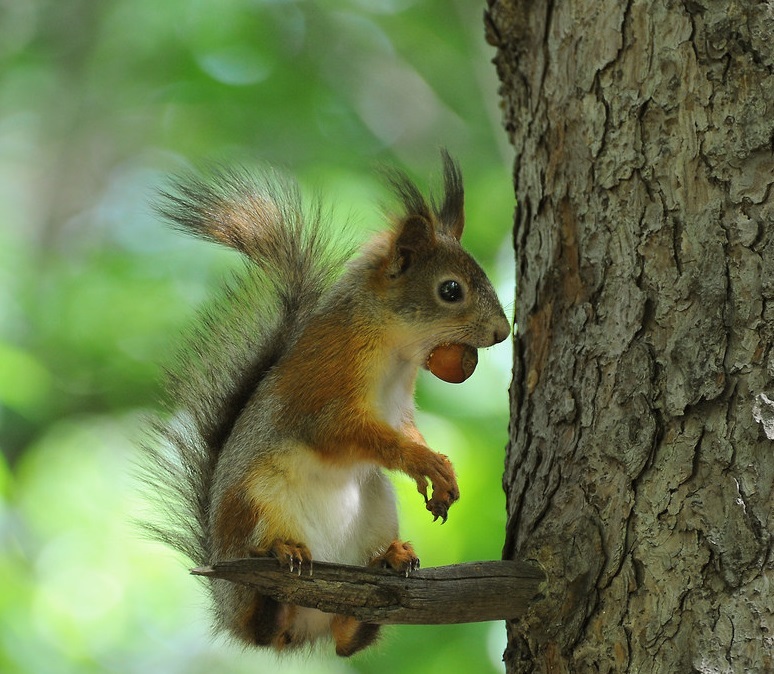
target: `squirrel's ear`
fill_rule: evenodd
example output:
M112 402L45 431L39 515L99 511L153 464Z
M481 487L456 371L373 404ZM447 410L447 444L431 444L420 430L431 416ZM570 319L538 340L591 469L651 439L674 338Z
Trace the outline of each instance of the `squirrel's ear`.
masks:
M453 221L444 221L443 224L445 231L459 241L462 235L464 227L464 213L460 210L458 215Z
M391 256L387 268L387 274L393 278L399 276L409 268L418 254L431 249L435 242L435 233L432 225L426 218L414 215L403 220L398 227L394 244L391 251Z

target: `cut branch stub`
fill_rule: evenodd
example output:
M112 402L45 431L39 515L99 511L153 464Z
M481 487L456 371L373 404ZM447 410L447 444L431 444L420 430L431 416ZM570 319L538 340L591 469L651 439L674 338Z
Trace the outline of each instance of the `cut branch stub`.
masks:
M312 573L292 574L274 558L248 558L222 562L191 570L196 575L249 585L280 602L319 609L328 613L350 615L367 622L382 624L445 624L512 619L522 616L539 593L544 574L533 565L514 561L486 561L422 569L406 577L386 569L315 562Z

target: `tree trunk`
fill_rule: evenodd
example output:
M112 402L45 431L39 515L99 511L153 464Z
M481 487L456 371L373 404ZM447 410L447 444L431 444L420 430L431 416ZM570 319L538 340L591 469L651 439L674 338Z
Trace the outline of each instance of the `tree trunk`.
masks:
M566 0L562 1L490 0L486 36L496 47L506 129L515 148L517 287L511 434L505 476L509 521L504 557L539 561L549 577L546 596L527 618L509 625L508 672L774 672L774 401L774 9L766 2Z

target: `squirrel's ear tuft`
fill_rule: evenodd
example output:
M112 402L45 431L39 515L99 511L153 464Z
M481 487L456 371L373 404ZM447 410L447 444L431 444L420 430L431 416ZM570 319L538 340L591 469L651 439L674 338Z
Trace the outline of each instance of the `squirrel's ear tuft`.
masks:
M388 276L395 278L399 276L407 270L412 264L417 255L429 250L435 245L435 234L432 224L425 218L418 216L410 216L400 222L398 226L387 269Z
M430 206L414 182L403 172L397 169L389 168L381 170L383 175L402 205L405 217L418 216L424 218L428 221L432 219L432 214Z
M443 162L444 188L444 197L440 208L435 209L443 231L459 240L461 238L464 226L464 192L462 176L459 165L446 150L442 149L441 153Z

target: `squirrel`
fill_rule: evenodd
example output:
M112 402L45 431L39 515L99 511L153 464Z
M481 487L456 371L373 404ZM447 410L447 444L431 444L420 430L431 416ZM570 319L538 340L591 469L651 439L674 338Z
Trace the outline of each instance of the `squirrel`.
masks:
M240 251L246 258L245 271L226 288L220 304L205 312L166 378L167 417L153 423L155 440L146 444L145 481L165 512L160 522L145 524L154 537L180 550L199 566L237 557L273 555L292 572L311 571L313 560L391 568L407 575L421 563L410 543L400 541L394 489L382 469L401 471L414 479L430 513L444 521L460 493L450 459L429 448L415 424L413 396L418 370L447 345L462 345L464 355L505 340L511 329L489 278L460 244L464 223L462 176L457 162L443 150L443 198L428 200L405 174L395 169L385 174L402 207L387 230L373 237L354 257L335 243L320 203L305 211L296 183L271 169L255 172L222 168L173 180L155 207L174 227ZM221 580L210 581L215 627L248 644L286 651L331 635L338 655L349 656L374 642L380 627L348 617L280 603L251 588ZM453 382L465 378L476 365L453 351L451 359L465 372Z

